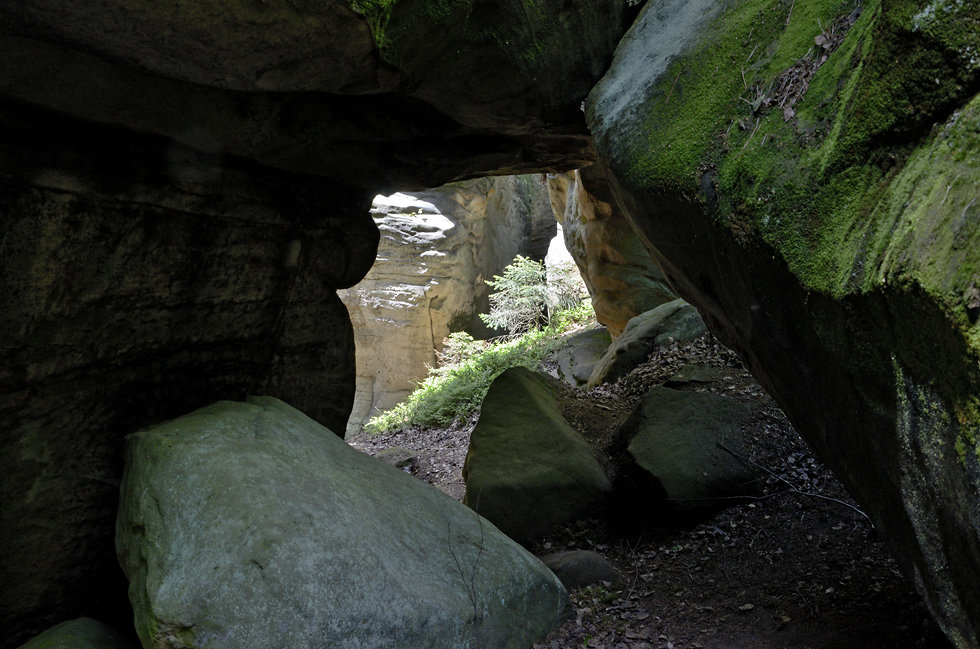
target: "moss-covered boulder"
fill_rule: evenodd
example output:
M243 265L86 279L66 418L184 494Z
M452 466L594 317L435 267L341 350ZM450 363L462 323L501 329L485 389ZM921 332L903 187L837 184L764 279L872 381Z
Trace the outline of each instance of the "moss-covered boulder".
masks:
M262 396L244 403L222 402L129 437L116 538L120 562L128 576L137 632L144 646L251 648L281 646L459 648L494 647L524 649L542 637L570 611L567 592L545 566L489 523L438 490L346 445L339 437L281 401Z
M551 377L518 367L507 370L494 380L481 407L480 418L472 434L463 472L466 488L465 503L520 543L529 543L567 523L599 511L611 490L611 485L588 443L571 427L560 411Z
M679 509L714 507L728 503L734 498L760 495L763 482L759 470L734 455L745 455L741 426L749 420L749 409L735 400L719 395L654 387L644 397L621 427L618 434L628 443L627 450L642 478L636 484L646 484L655 498L665 499L670 505Z
M682 299L678 298L630 319L621 335L612 343L595 363L586 385L590 389L604 383L612 383L627 375L636 367L646 361L650 353L657 347L674 341L694 339L706 333L705 324L696 309Z
M580 332L568 337L563 346L556 354L557 371L558 377L568 384L574 387L582 387L587 383L595 365L609 347L612 341L609 331L604 326Z
M782 2L778 0L667 0L649 4L621 45L610 72L590 95L587 108L598 150L609 168L614 192L678 292L700 310L711 330L738 353L866 510L946 633L961 648L980 644L980 215L978 192L980 177L980 5L971 2L911 0Z
M85 617L61 623L43 632L22 645L17 649L134 649L134 645L124 636L114 629L93 619Z

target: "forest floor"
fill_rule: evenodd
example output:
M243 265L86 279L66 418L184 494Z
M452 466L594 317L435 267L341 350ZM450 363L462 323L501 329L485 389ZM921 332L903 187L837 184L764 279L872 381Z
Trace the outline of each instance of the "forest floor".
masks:
M621 503L616 516L578 522L528 548L536 554L575 549L599 551L615 566L621 580L572 591L576 617L555 630L535 649L951 649L870 524L830 471L816 459L774 402L743 367L738 357L708 335L697 340L658 347L646 362L617 383L586 391L569 388L561 391L563 411L567 419L591 442L606 470L615 472L625 453L615 431L650 387L663 384L688 362L723 369L717 380L682 387L726 395L748 404L754 413L747 430L748 458L768 475L765 494L759 499L694 514L682 514L643 503ZM348 440L354 447L374 455L394 446L410 450L413 460L405 469L461 501L465 490L461 472L475 418L446 429L411 428L372 437L364 434Z

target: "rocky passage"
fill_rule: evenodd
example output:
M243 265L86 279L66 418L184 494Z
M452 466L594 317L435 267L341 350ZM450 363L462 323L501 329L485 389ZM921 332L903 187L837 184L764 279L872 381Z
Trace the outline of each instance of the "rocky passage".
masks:
M367 212L372 196L493 174L562 173L593 165L580 177L622 216L675 293L697 307L711 332L734 350L870 518L945 634L961 649L980 646L980 130L980 3L959 0L323 0L316 2L231 0L194 7L146 0L28 0L0 4L0 429L0 555L2 647L13 646L53 624L86 615L119 627L129 619L112 541L124 436L209 403L261 393L282 399L341 434L352 406L355 376L352 326L336 291L356 284L372 264L379 235ZM609 286L626 297L630 286Z
M767 470L763 495L727 508L684 514L646 503L624 501L607 517L579 521L530 546L535 554L581 549L598 551L615 565L619 579L571 591L577 617L558 628L535 649L832 649L949 649L949 644L899 570L875 530L827 468L818 461L781 412L732 352L707 335L696 340L660 346L637 368L617 382L588 391L568 388L561 392L562 413L589 441L610 473L623 461L623 448L617 448L615 431L650 387L664 384L690 363L721 369L725 377L688 388L728 396L750 405L754 415L746 426L750 446L745 459ZM362 435L347 441L353 446L375 456L394 446L407 450L405 470L461 500L465 490L460 474L475 419L447 429L411 428L373 437Z

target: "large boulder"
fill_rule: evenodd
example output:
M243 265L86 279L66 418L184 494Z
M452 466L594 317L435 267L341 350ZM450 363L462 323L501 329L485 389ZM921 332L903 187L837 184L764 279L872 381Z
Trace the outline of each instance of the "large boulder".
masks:
M654 258L635 234L634 229L616 204L600 166L592 166L564 174L552 174L547 178L555 219L561 224L566 247L576 262L588 289L598 321L608 328L614 339L620 335L630 319L676 298Z
M607 559L597 552L586 550L567 550L539 556L540 560L559 578L568 591L606 582L610 585L621 585L622 581L615 568Z
M586 385L596 365L609 348L612 342L610 333L605 327L582 331L568 337L554 357L557 364L556 372L559 378L573 387L582 387Z
M500 273L518 255L531 256L534 252L534 234L556 229L546 198L548 192L539 176L506 176L453 183L431 190L376 197L370 212L382 235L375 264L359 284L338 293L347 307L355 330L357 387L347 435L356 434L368 419L404 400L436 363L436 354L448 334L462 330L478 336L487 331L477 314L489 312L488 287L483 281Z
M734 349L869 515L943 629L959 648L980 646L980 226L977 187L980 176L980 31L980 4L969 2L896 1L784 3L777 0L669 0L649 4L621 45L609 72L587 99L588 116L615 195L678 293L698 308L712 332Z
M544 635L570 611L567 593L553 574L495 527L438 490L350 447L328 430L280 401L263 396L244 403L221 402L129 437L116 538L120 562L129 578L137 631L144 647L159 646L246 648L284 646L455 648L494 647L524 649Z
M561 414L551 377L516 366L505 371L492 383L481 408L480 418L472 434L463 472L466 488L464 503L491 521L509 536L523 543L529 543L565 524L598 511L611 490L611 485L589 445L570 425Z
M604 383L615 382L646 361L649 355L655 348L670 342L694 339L706 333L705 325L696 309L682 299L678 298L668 303L634 317L629 322L621 335L612 343L595 363L585 386L590 389Z
M750 408L730 398L708 393L681 391L655 386L643 398L619 430L618 435L628 443L627 451L657 497L666 499L669 504L680 509L691 509L726 504L733 498L759 495L763 484L759 470L738 457L746 455L740 426L750 419Z
M133 644L123 635L117 631L91 618L79 618L75 620L63 622L43 632L17 649L133 649Z

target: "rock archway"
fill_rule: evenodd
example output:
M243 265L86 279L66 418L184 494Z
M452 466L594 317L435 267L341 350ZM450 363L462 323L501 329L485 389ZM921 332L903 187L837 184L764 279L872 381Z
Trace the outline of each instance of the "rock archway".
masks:
M370 198L381 190L429 187L486 173L561 172L603 160L612 194L678 293L700 308L713 332L735 348L873 517L948 635L962 648L977 645L980 610L978 287L977 151L978 8L968 3L887 0L790 2L770 0L648 2L602 82L594 91L637 8L630 2L497 0L219 3L200 8L109 0L67 7L53 0L31 0L0 7L0 209L3 215L0 239L0 389L3 615L9 645L62 618L109 609L116 571L111 539L121 437L135 429L215 400L259 391L283 398L334 429L344 427L353 391L352 330L335 290L355 283L371 264L378 235L366 213Z

